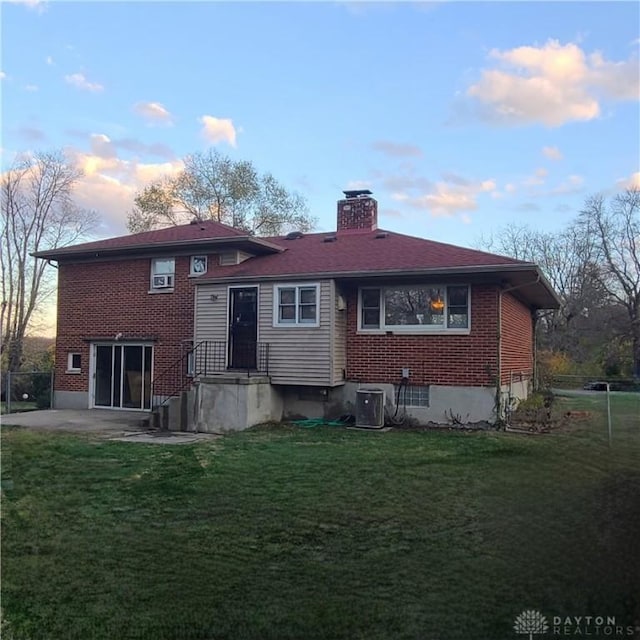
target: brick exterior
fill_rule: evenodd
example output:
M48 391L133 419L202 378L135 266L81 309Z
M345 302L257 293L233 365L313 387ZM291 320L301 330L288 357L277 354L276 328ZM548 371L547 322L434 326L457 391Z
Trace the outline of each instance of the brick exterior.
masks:
M496 286L474 285L471 290L471 330L469 335L413 335L357 334L357 290L349 291L348 299L347 379L364 383L399 383L401 376L401 369L407 366L410 370L410 383L418 385L489 386L494 384L497 367L497 302L498 290ZM514 326L513 336L517 335L520 329Z
M194 278L189 277L189 256L175 257L175 289L170 293L149 293L151 258L76 263L60 262L58 276L58 307L55 375L55 390L60 391L89 391L90 342L86 339L100 337L112 341L117 333L121 333L123 343L138 338L154 338L154 372L156 376L174 363L181 355L181 341L192 339L194 323ZM81 374L66 373L68 352L80 352L82 359ZM209 255L209 273L217 257ZM156 394L170 393L170 389L157 388Z
M502 297L501 355L502 383L509 384L511 373L524 374L525 378L531 379L533 375L533 321L531 313L527 306L520 302L511 293L504 293Z
M371 231L377 228L377 200L367 197L351 198L338 201L337 208L337 231L353 231L362 230Z

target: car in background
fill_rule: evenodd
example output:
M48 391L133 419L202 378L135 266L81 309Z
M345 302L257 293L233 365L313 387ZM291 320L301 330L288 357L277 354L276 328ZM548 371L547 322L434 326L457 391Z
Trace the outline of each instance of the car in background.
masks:
M601 391L607 391L608 387L608 383L600 381L587 382L583 387L584 390Z

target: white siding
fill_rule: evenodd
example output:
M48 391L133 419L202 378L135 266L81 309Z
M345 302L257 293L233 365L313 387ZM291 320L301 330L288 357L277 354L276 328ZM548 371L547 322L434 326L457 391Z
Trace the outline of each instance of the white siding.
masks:
M259 340L270 344L269 373L274 384L313 385L326 386L332 385L331 364L331 337L332 319L330 311L333 294L333 281L328 280L320 281L320 304L319 309L320 327L303 327L299 326L273 327L273 296L275 287L279 284L293 284L294 280L289 280L285 283L268 283L260 286L259 331Z
M281 284L305 284L301 281L288 280L284 282L259 283L252 281L234 283L234 286L259 286L258 325L258 342L269 344L269 373L273 384L332 386L343 382L342 372L346 365L346 309L339 312L334 280L315 281L319 284L320 298L319 314L320 318L320 327L306 327L298 326L274 327L273 295L275 287ZM196 287L195 338L196 344L202 340L227 341L228 307L228 284L204 284ZM216 300L212 301L212 296L217 296Z
M202 340L219 341L226 341L227 337L228 309L227 286L219 284L196 285L195 322L194 338L196 344ZM213 301L212 296L218 296Z

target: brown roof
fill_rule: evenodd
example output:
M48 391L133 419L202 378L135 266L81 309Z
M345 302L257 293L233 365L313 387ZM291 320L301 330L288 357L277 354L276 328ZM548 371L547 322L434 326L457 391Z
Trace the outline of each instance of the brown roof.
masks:
M422 274L490 274L519 288L519 292L534 306L549 308L558 306L556 295L535 264L499 255L379 229L370 231L299 234L293 239L283 236L268 238L255 238L242 231L214 221L208 221L124 236L36 253L38 257L50 259L90 259L97 256L144 255L172 250L203 250L221 246L242 249L256 256L237 265L217 267L213 276L198 279L198 284L231 279L274 279L286 277L356 277Z
M246 232L215 221L204 221L122 236L34 253L36 257L55 259L70 257L112 254L129 254L143 250L147 252L156 249L178 247L183 245L200 247L209 244L226 244L251 246L254 253L264 253L269 244L263 239L250 237ZM271 247L269 251L277 251L277 247Z

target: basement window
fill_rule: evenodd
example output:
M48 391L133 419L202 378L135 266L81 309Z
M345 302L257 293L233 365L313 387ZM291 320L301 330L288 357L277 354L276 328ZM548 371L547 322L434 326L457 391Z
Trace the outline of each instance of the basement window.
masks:
M394 401L397 397L400 408L403 406L414 407L429 407L429 386L405 385L394 385L394 392L395 396Z
M81 354L76 352L68 352L67 367L66 373L81 373Z

